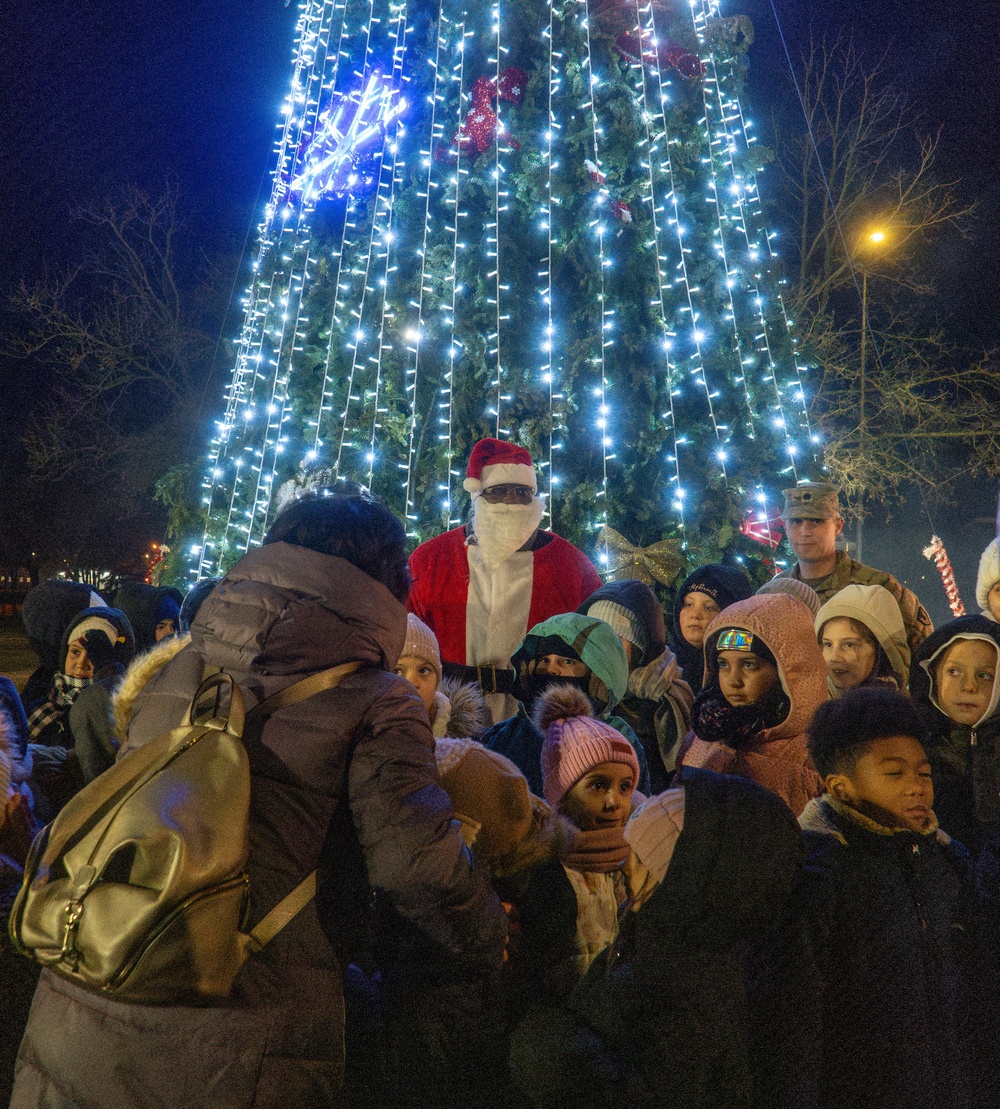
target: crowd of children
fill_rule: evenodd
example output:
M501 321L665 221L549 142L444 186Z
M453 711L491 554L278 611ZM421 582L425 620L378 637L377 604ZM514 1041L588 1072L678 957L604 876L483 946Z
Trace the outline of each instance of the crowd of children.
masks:
M354 1104L575 1107L616 1106L968 1109L1000 1102L1000 554L996 540L982 555L976 594L983 613L950 621L912 649L898 604L883 585L849 584L824 603L798 578L777 578L755 594L741 568L715 564L695 570L676 591L671 649L660 602L648 586L631 580L607 583L579 607L533 626L513 656L517 713L493 725L478 686L444 678L436 635L412 613L395 672L414 686L433 730L439 781L451 799L464 841L505 905L509 931L504 964L493 977L468 978L412 924L375 899L374 923L348 979L348 1088ZM184 646L187 623L213 582L188 596L129 588L116 608L71 582L39 586L25 614L43 665L21 695L0 679L0 859L8 904L31 836L82 785L115 761L136 692Z

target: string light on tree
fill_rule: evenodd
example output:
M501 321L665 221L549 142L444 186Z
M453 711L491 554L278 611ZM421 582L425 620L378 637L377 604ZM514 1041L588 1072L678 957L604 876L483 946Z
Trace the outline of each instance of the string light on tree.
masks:
M455 480L473 442L487 434L517 440L542 459L550 525L600 558L612 531L642 549L673 539L689 544L756 509L758 490L773 504L782 483L802 477L816 448L807 420L808 370L795 352L758 189L759 158L740 100L746 45L746 17L725 17L715 0L302 0L290 84L277 124L271 188L258 231L224 405L208 450L201 489L206 526L188 541L197 575L217 573L263 536L274 511L276 489L311 467L372 486L404 518L413 543L459 522L464 505Z

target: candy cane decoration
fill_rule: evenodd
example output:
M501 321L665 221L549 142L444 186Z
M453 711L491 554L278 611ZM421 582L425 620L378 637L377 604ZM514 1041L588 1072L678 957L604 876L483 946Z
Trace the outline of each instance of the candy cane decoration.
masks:
M944 545L940 538L934 534L931 540L931 544L923 549L923 554L928 560L933 560L941 576L944 587L951 611L956 618L965 615L966 611L960 597L951 562Z

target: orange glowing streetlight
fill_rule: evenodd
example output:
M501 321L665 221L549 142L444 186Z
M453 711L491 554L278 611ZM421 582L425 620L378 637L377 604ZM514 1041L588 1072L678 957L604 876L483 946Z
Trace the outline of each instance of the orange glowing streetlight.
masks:
M868 324L867 295L868 265L862 265L862 306L860 351L859 448L863 450L866 436L866 416L865 412L866 390L866 353ZM882 227L873 227L861 237L859 246L863 249L857 253L881 252L888 243L888 232ZM859 562L862 558L862 516L859 510L856 526L856 557Z

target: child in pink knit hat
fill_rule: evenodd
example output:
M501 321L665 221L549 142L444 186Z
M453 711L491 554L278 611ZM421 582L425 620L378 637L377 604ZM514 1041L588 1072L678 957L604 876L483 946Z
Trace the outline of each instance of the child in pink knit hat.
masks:
M564 997L601 951L615 940L620 912L628 896L622 868L630 853L622 832L634 805L643 796L634 792L640 771L635 749L615 728L593 717L590 701L578 686L552 685L537 698L533 720L544 735L541 759L545 800L572 825L573 836L558 857L536 868L523 888L510 896L518 911L521 934L512 954L513 977L529 983L533 1001L541 992L551 997Z

